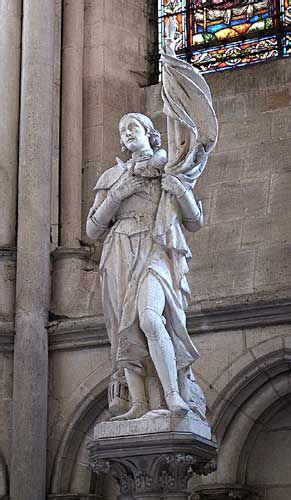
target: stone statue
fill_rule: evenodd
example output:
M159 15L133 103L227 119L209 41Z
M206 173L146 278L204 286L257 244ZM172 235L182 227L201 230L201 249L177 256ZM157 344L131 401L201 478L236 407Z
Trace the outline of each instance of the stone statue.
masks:
M199 419L205 419L206 402L203 393L195 379L190 365L200 356L187 333L185 311L190 295L186 277L188 269L187 260L192 257L184 235L184 228L192 232L199 230L203 222L202 204L196 202L193 190L197 179L204 169L209 154L215 146L217 135L217 123L208 86L202 75L185 62L176 58L174 50L176 25L174 21L169 21L166 48L162 55L164 112L167 116L168 142L168 156L161 146L161 137L149 118L139 113L130 113L122 117L119 124L119 131L122 150L130 154L130 159L125 163L117 158L117 164L100 176L95 187L97 193L87 221L87 235L94 240L105 238L100 264L101 283L105 322L111 344L113 370L109 393L109 407L114 420L127 420L163 414L170 414L183 416L192 411Z

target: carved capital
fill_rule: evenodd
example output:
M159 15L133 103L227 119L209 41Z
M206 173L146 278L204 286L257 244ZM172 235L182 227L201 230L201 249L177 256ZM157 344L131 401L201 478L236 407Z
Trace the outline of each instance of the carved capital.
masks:
M90 463L89 468L94 472L98 474L107 474L109 473L111 468L110 463L108 460L104 460L100 459Z
M189 455L177 454L175 455L162 455L158 457L151 457L147 464L142 464L142 460L138 459L129 461L125 459L117 460L97 460L92 463L90 467L92 471L98 474L107 474L110 472L118 481L122 495L128 494L132 495L136 494L158 492L174 492L186 489L188 481L193 474L196 461L195 457Z
M103 438L95 441L89 445L90 464L92 471L101 474L111 473L119 483L122 496L137 497L151 495L181 496L187 498L187 483L194 473L206 475L216 469L216 445L211 441L196 436L190 433L179 433L171 432L151 435L125 436L118 438Z
M214 465L211 466L193 455L181 453L172 454L163 454L156 456L149 456L146 461L141 456L131 457L129 460L125 458L99 459L91 461L90 467L92 471L98 474L107 474L110 472L118 481L122 495L132 495L144 493L180 493L187 490L187 483L194 473L199 474L207 474L210 470L214 470Z

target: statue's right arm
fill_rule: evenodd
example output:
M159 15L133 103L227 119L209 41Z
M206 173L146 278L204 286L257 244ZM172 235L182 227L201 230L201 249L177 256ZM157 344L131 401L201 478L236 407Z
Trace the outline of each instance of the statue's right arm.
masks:
M110 225L118 209L120 204L120 200L115 196L113 192L109 192L106 190L98 190L95 199L94 203L92 207L89 212L86 225L86 230L87 234L92 240L96 240L100 239L104 236Z
M132 176L128 178L124 177L122 182L116 187L114 185L109 189L98 189L94 203L88 214L86 229L87 234L91 239L96 240L101 239L109 228L122 201L137 192L143 191L144 189L145 182L143 178L135 177Z

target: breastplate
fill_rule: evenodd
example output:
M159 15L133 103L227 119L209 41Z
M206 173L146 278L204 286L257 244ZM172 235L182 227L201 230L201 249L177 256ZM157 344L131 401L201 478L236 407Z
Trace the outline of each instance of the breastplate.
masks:
M134 194L123 201L120 206L117 214L117 218L122 218L126 217L128 213L132 214L133 212L137 215L142 215L146 214L151 215L155 215L160 198L161 193L160 180L158 177L158 179L145 180L146 185L144 191Z
M116 215L115 231L119 233L131 235L146 231L150 231L153 226L161 193L160 179L152 179L146 181L146 189L142 192L134 194L122 202Z

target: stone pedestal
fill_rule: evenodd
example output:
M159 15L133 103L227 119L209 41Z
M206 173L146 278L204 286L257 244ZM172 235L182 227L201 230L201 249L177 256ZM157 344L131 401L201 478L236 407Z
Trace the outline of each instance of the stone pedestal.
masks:
M97 440L105 438L110 438L125 436L141 436L150 434L161 435L164 433L177 433L182 432L191 435L197 435L211 442L211 429L207 422L201 419L193 413L191 412L186 416L182 418L172 416L170 412L162 409L149 412L142 418L131 420L125 420L109 422L104 422L96 425L94 432L94 439Z
M202 475L206 475L216 470L216 444L210 439L206 439L189 431L166 430L177 426L177 419L160 417L148 422L148 433L138 433L139 428L145 430L145 418L130 421L101 423L95 427L94 441L89 446L90 467L94 472L104 474L111 472L117 480L120 486L120 500L139 499L158 499L171 498L186 500L188 496L187 485L188 481L194 473ZM159 428L164 426L165 432L152 432L150 428L157 430L158 421L160 421ZM185 419L180 418L180 427ZM126 431L127 435L117 435ZM149 422L155 423L152 427ZM187 426L187 422L183 425Z

